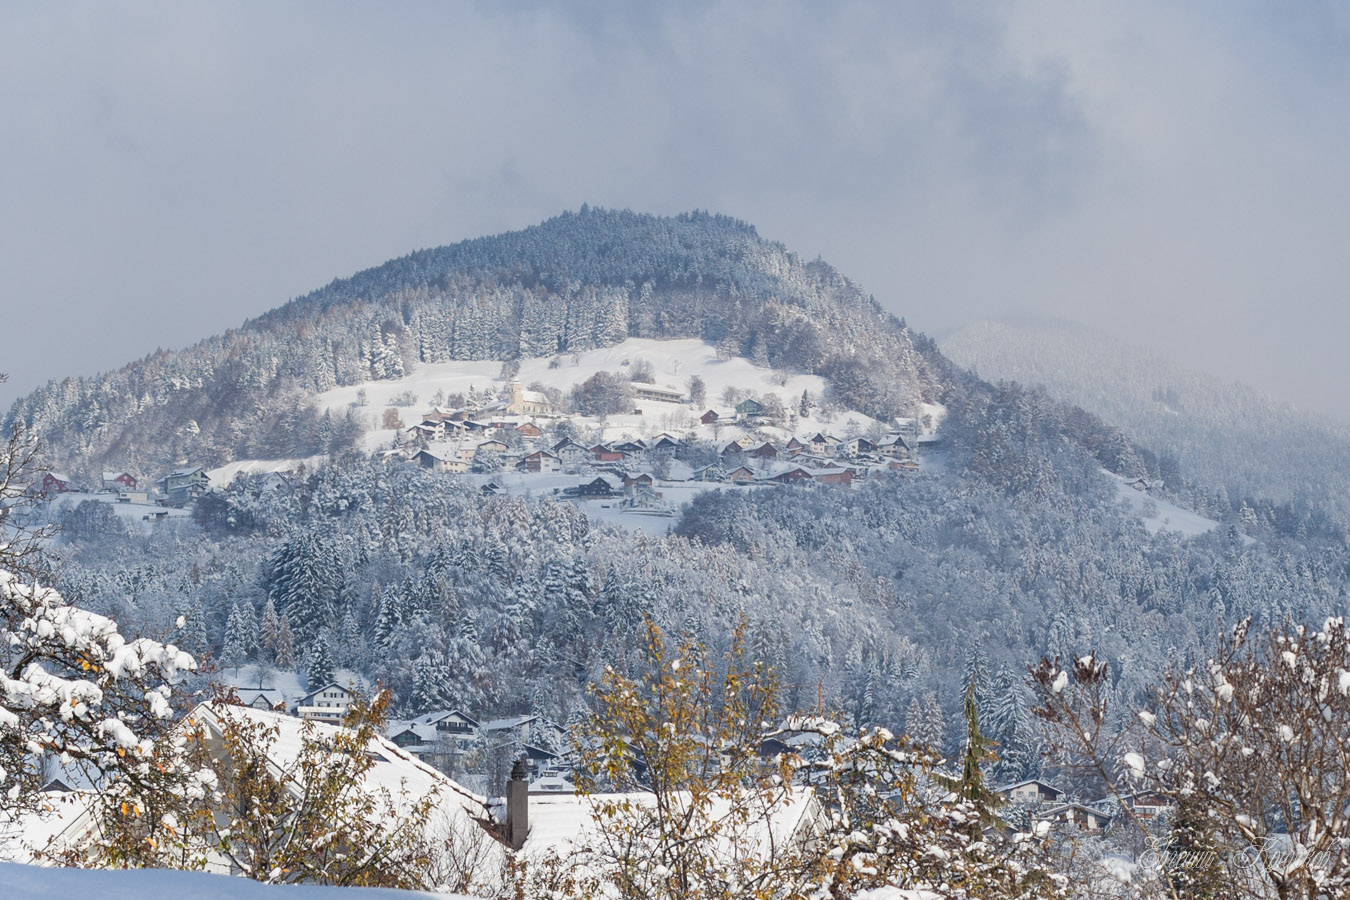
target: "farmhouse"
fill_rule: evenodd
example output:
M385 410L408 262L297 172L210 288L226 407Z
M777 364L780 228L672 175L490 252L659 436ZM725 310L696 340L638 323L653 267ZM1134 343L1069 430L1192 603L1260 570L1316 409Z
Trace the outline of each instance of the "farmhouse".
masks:
M1036 779L1031 779L997 788L997 793L1002 794L1011 802L1024 803L1037 803L1054 802L1064 795L1063 791L1046 782Z
M562 467L562 462L557 456L547 451L539 450L526 456L516 465L519 470L530 473L552 473L560 471Z
M132 474L125 472L113 472L103 471L102 476L102 489L112 491L136 491L139 481Z
M76 490L71 484L71 480L69 476L58 472L48 472L44 476L41 482L41 490L45 493L61 493L72 492Z
M625 454L618 450L603 444L598 444L590 449L591 460L596 463L617 463L623 461Z
M739 403L734 409L738 419L752 419L764 416L764 408L763 404L752 398L747 398Z
M295 713L299 718L334 723L339 723L347 713L353 699L351 691L334 682L329 683L307 694L297 702Z
M772 443L766 442L748 452L748 456L753 459L760 460L772 460L778 458L778 452Z

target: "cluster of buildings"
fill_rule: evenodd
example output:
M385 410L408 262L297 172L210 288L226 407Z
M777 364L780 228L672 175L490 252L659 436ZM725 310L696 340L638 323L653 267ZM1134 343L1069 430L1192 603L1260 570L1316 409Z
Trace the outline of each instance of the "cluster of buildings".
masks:
M87 493L107 502L142 507L181 507L197 499L210 488L210 480L204 466L189 466L172 471L155 482L157 490L153 491L134 474L126 471L103 471L98 488L92 488L59 471L47 471L35 487L46 496ZM150 511L144 517L150 519L163 517Z
M1115 798L1103 798L1090 805L1069 799L1065 791L1041 779L1030 779L996 789L1007 804L1002 812L1006 821L1022 827L1029 823L1046 822L1057 828L1068 828L1091 832L1105 831L1111 824L1113 816L1102 808L1116 805ZM1173 807L1170 800L1154 792L1125 794L1120 800L1139 821L1147 822L1169 813Z
M534 715L521 715L480 721L461 710L438 710L407 720L389 721L384 737L407 753L443 771L460 770L465 757L474 755L506 753L510 758L527 758L531 772L556 780L559 768L565 762L555 748L566 746L566 738L561 728ZM318 687L289 704L278 690L263 688L235 688L240 705L253 709L283 714L299 719L334 725L341 724L354 699L351 689L333 681Z
M936 443L896 430L875 439L858 436L840 438L823 431L784 438L780 429L766 426L765 405L749 398L731 409L708 409L699 419L699 425L680 435L667 432L595 443L567 435L557 440L546 438L541 416L528 412L536 406L534 394L512 385L512 399L477 408L432 409L410 430L415 446L407 454L424 468L447 473L512 470L531 475L569 474L579 478L561 493L582 499L658 500L656 483L695 482L768 485L813 482L846 485L879 471L918 469L918 453Z

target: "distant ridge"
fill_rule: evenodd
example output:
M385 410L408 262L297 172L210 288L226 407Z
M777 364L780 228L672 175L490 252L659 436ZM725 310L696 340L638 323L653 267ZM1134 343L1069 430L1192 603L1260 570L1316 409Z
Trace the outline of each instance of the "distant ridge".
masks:
M1135 441L1158 454L1164 478L1176 472L1223 495L1223 500L1193 498L1193 507L1219 517L1230 507L1240 508L1245 498L1262 498L1303 507L1329 507L1342 524L1350 523L1350 430L1337 421L1277 401L1254 388L1210 376L1104 332L1067 320L1018 318L978 321L944 337L940 347L953 361L990 380L1009 380L1045 388L1052 397L1081 407L1120 427Z

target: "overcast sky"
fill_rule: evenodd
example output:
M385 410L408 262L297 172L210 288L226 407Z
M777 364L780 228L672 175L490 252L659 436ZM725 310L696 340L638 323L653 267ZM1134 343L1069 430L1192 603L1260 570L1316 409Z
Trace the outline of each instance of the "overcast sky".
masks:
M822 255L916 327L937 335L979 317L1025 313L1060 316L1109 329L1300 403L1350 416L1350 295L1350 6L1340 3L900 3L601 3L6 3L0 5L0 353L1 404L49 378L92 373L218 332L338 277L414 249L529 225L582 203L663 213L700 208L736 215L807 257Z

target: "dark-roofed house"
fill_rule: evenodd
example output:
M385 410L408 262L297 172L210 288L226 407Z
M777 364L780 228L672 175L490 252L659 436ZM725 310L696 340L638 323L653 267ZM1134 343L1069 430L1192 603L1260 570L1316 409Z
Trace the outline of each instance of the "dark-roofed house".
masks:
M795 467L771 477L768 480L774 483L781 484L794 484L812 481L812 476L806 469L799 467Z
M682 442L668 435L663 434L658 437L652 447L652 453L669 458L674 457L683 446Z
M715 410L709 409L700 417L700 423L704 425L711 425L717 423L719 419L719 415Z
M622 485L618 485L605 476L599 476L591 481L582 483L577 489L579 497L588 498L611 498L622 494Z
M1010 802L1021 803L1035 803L1054 802L1064 795L1063 791L1046 782L1036 779L1030 779L998 788L996 793L1003 794Z
M747 419L761 417L764 413L764 408L763 404L752 398L747 398L739 403L734 409L739 419Z
M764 442L763 444L750 450L747 455L751 458L761 460L768 460L777 459L779 453L772 443L768 442Z

